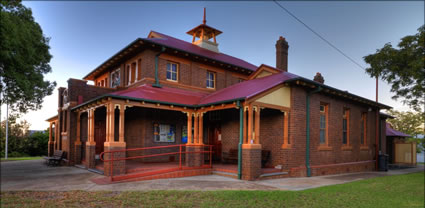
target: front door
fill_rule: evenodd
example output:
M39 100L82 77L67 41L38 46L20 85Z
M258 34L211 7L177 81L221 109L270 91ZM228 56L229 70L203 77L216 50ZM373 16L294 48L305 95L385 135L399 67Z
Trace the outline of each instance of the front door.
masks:
M94 135L94 139L96 143L96 147L95 152L97 154L99 154L104 151L104 143L106 140L106 122L102 121L96 121L95 124Z
M221 129L219 124L212 124L208 129L208 140L210 145L213 145L213 161L221 161L222 150L221 135Z

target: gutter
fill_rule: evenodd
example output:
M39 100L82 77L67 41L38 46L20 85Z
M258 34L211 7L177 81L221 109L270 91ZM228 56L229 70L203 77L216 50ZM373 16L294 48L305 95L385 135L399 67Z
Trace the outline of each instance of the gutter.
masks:
M158 71L158 60L160 55L165 51L165 47L163 46L162 45L161 50L158 54L155 55L155 84L151 85L154 87L160 88L162 87L159 82Z
M307 177L311 177L310 157L310 95L320 92L322 89L322 87L318 85L316 85L318 88L312 91L308 92L307 91L306 98L306 158L305 162L307 171Z
M243 124L243 108L241 105L239 99L237 102L238 109L239 107L240 115L240 123L239 136L238 153L238 179L241 180L242 178L242 152L243 134L243 129L244 131Z

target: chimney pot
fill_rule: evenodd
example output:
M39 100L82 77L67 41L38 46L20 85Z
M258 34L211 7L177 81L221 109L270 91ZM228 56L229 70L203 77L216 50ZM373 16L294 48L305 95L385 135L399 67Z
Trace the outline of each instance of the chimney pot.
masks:
M283 36L280 36L276 43L276 68L280 69L286 72L288 71L288 50L289 46L287 41L286 40Z
M317 72L316 75L315 75L313 80L322 84L324 84L324 80L325 81L322 75L320 74L322 73Z

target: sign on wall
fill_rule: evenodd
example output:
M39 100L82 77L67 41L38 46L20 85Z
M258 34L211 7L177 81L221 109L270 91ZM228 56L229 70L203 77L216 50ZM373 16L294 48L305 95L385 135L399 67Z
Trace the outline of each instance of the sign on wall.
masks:
M187 133L187 126L183 126L182 129L182 141L180 142L184 143L187 143L188 136Z
M175 139L176 129L175 125L163 124L154 123L154 141L157 142L175 142Z

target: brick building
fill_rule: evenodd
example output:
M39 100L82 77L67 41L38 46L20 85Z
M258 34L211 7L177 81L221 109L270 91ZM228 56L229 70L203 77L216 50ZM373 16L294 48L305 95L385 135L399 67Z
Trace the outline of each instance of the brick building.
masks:
M390 107L324 84L324 79L319 73L312 80L288 72L288 44L282 36L276 42L276 67L264 65L256 66L245 61L219 52L216 37L223 32L206 25L205 16L202 24L187 32L192 38L192 44L152 30L146 38L138 38L85 76L82 80L69 79L67 88L59 88L58 115L47 120L51 123L51 135L49 143L49 155L55 150L65 150L68 165L81 165L89 169L95 169L101 165L105 175L110 175L113 166L113 175L129 174L128 167L135 164L180 163L178 167L211 167L205 165L212 161L213 167L229 167L234 163L239 164L232 166L242 179L253 180L265 175L263 169L273 169L274 176L313 176L375 169L377 153L382 145L377 145L385 135L376 131L385 132L385 118L377 120L379 110ZM114 162L101 162L101 156L105 161L114 157ZM183 157L175 152L186 152ZM219 166L226 161L230 166ZM87 81L93 81L95 85L89 85ZM122 159L132 157L132 161Z

